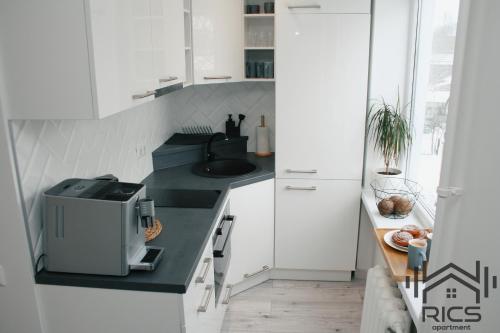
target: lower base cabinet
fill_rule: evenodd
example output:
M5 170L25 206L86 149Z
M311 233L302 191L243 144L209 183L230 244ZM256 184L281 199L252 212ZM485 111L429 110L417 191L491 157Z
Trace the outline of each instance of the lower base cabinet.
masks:
M66 333L70 327L72 333L100 332L113 333L160 332L169 333L219 333L230 296L271 278L314 279L337 279L336 272L348 275L355 268L360 200L361 181L338 180L271 179L230 190L229 199L229 213L236 217L231 236L231 254L229 267L217 301L215 297L214 262L212 241L208 242L199 261L186 294L177 294L45 285L37 285L44 328L47 333ZM216 224L228 210L222 209Z
M218 310L221 310L215 302L215 289L213 259L213 248L210 241L203 254L196 270L193 278L186 292L182 297L182 306L185 329L186 333L206 332L215 333L220 331L218 320L221 314L218 314ZM225 309L221 312L223 317ZM222 317L219 322L222 323Z
M37 290L43 322L44 331L50 333L87 333L91 332L114 333L159 332L168 333L219 333L221 328L225 311L227 307L228 291L227 285L222 286L221 295L216 303L215 299L214 262L212 240L206 246L195 270L194 275L185 294L107 289L47 285L37 285ZM216 221L220 221L227 210L223 208ZM215 227L209 240L213 239Z
M319 270L334 271L351 271L355 270L360 203L361 181L351 180L316 180L294 179L277 179L276 184L276 208L275 265L277 269Z
M261 275L274 267L274 196L275 184L274 179L268 180L237 188L231 190L230 195L230 208L231 214L237 217L231 239L231 265L226 279L230 285L234 285L254 279L256 282ZM234 286L238 293L243 290Z

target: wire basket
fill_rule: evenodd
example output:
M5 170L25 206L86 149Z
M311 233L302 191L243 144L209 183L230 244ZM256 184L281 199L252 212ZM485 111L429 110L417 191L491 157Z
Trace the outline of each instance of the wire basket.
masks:
M417 200L422 189L422 187L417 183L408 179L393 177L383 177L385 178L376 179L370 184L374 192L377 208L380 214L386 218L399 219L407 217L411 212Z

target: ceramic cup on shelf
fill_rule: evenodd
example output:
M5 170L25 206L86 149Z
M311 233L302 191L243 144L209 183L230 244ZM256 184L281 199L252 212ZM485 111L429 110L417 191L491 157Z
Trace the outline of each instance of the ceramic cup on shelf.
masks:
M256 63L252 61L247 61L246 64L246 78L255 78L256 76Z
M265 61L264 64L264 77L267 78L273 78L274 76L273 62L271 61Z
M256 63L256 77L259 78L264 78L265 76L265 66L264 62L260 62Z
M427 261L426 250L427 252L427 241L424 239L413 239L409 241L408 250L408 268L413 269L418 269L419 271L423 269L425 261Z
M264 12L267 13L274 13L274 2L265 2L264 5Z
M249 14L256 14L260 13L260 5L247 5L246 8L246 13Z

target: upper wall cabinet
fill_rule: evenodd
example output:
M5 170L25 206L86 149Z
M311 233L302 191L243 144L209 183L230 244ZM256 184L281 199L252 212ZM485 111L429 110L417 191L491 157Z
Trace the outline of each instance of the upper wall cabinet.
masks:
M157 74L160 87L163 87L178 83L186 82L185 43L184 16L184 5L182 0L151 0L152 32L153 60L154 72Z
M194 83L199 84L233 82L242 81L244 72L243 59L243 28L242 1L232 0L192 0L193 39L194 71Z
M182 1L168 0L51 0L44 1L21 0L9 1L2 5L3 16L0 25L1 30L10 32L1 36L6 96L2 96L10 119L100 119L153 99L155 89L181 82L185 79L183 6Z
M277 12L281 11L284 9L290 10L291 13L314 14L314 13L345 14L351 13L362 14L366 14L370 13L371 5L371 0L281 0L276 2L278 7Z

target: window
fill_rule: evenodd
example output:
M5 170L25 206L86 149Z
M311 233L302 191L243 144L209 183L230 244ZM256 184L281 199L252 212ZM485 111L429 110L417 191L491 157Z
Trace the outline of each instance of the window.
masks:
M441 166L451 84L459 4L459 0L419 0L416 40L416 48L413 75L411 120L414 131L414 142L406 164L406 173L410 179L417 181L423 188L420 199L422 206L434 217Z

